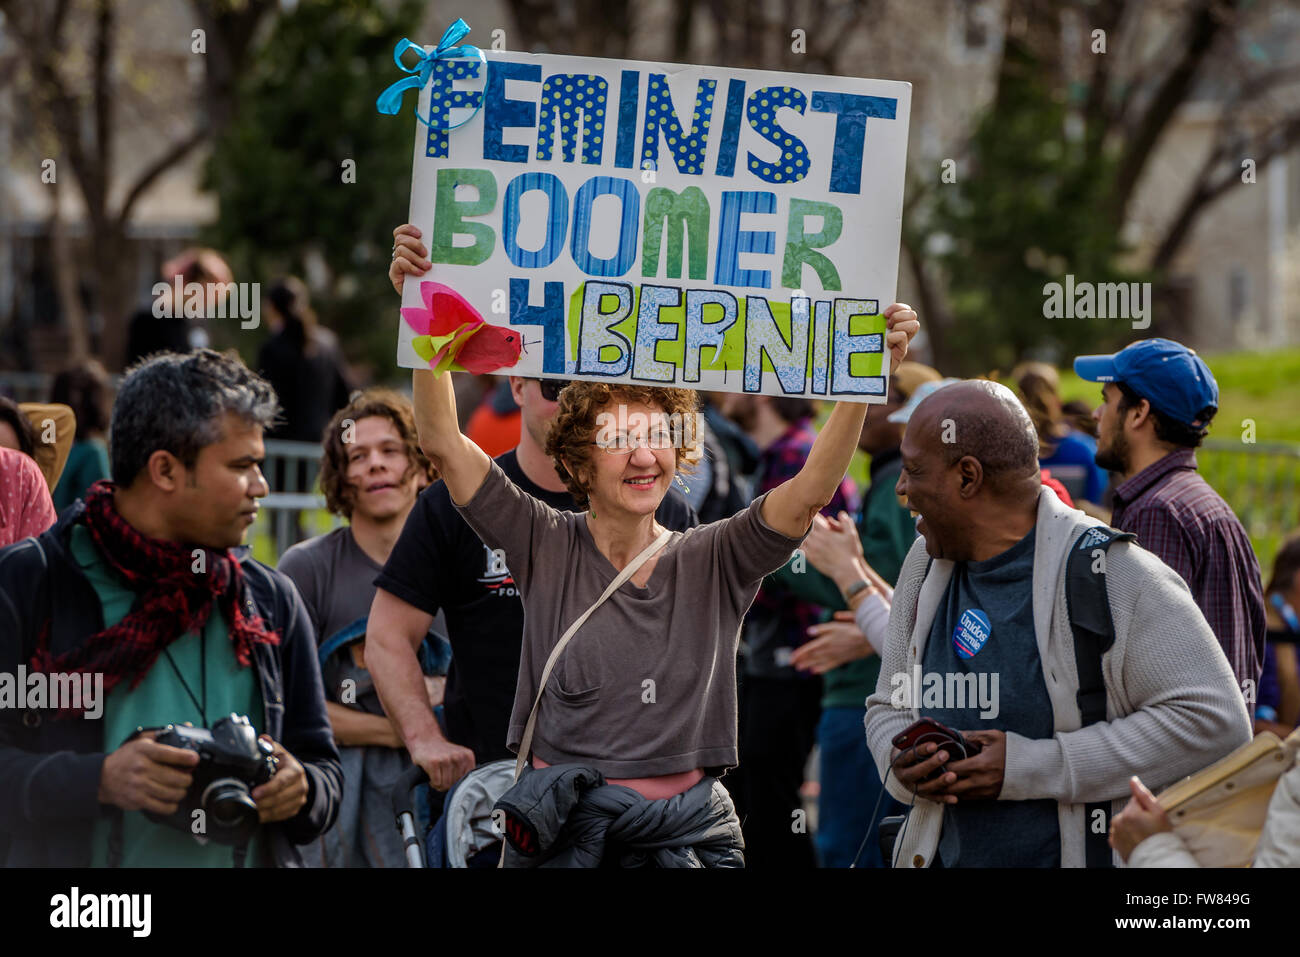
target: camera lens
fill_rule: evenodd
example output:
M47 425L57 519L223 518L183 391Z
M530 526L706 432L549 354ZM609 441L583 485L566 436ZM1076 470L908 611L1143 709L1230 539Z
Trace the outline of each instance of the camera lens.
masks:
M258 819L257 808L245 783L235 778L220 778L213 781L205 788L200 802L212 823L221 828L235 829L255 826Z

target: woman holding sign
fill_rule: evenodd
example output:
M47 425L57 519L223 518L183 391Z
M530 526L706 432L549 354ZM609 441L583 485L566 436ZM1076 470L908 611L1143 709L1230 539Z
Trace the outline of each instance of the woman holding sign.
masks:
M741 622L764 576L785 564L847 471L869 406L859 403L837 403L800 473L730 518L683 532L667 532L655 520L655 511L682 467L699 457L698 439L674 424L689 421L698 401L692 390L579 381L564 388L547 446L559 473L586 513L559 512L522 491L459 429L451 377L417 369L413 381L420 446L442 475L454 503L488 547L502 549L525 606L524 644L507 745L532 765L497 806L506 812L508 865L595 865L743 866L743 844L734 807L716 776L737 763L735 658ZM920 324L910 307L896 303L885 310L893 368L901 362ZM398 244L393 269L418 275L428 269L419 240Z

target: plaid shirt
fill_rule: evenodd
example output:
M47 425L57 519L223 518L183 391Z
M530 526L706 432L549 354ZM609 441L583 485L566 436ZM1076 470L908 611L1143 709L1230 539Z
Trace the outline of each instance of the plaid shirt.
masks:
M1114 491L1113 526L1136 534L1141 545L1158 556L1184 579L1222 647L1241 687L1257 689L1262 667L1266 629L1260 569L1247 534L1227 503L1198 474L1194 450L1186 448L1173 452L1121 484ZM1254 693L1247 696L1253 704Z
M797 598L785 588L767 579L761 587L745 620L745 631L749 654L746 661L746 673L767 676L791 677L812 675L796 672L789 664L789 651L810 640L807 628L826 619L828 613L822 607ZM803 419L793 424L761 454L756 476L755 497L773 489L798 474L810 454L816 435L810 419ZM854 515L859 510L855 484L846 476L822 514L834 517L842 510Z

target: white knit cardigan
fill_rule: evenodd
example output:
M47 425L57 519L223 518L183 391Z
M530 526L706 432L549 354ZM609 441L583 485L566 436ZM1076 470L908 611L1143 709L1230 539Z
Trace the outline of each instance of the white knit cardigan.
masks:
M1116 814L1130 794L1128 780L1136 773L1153 791L1206 766L1249 740L1252 732L1243 697L1223 651L1181 577L1150 552L1128 542L1115 542L1106 554L1107 585L1116 638L1102 662L1107 694L1107 720L1082 729L1076 698L1078 680L1065 595L1065 567L1068 550L1085 528L1102 524L1065 504L1046 488L1039 495L1033 578L1033 622L1045 681L1053 711L1054 737L1037 740L1007 733L1005 778L998 800L1056 799L1059 803L1062 866L1085 866L1085 803L1110 800ZM924 538L918 538L904 563L895 592L880 675L865 718L867 742L884 779L892 758L892 738L920 716L916 708L896 709L891 705L892 675L910 675L912 665L922 662L932 623L951 577L953 562L934 559L928 572ZM895 853L895 867L926 867L932 862L941 833L944 805L914 796L890 773L885 784L892 795L913 806ZM1109 828L1109 820L1088 824Z

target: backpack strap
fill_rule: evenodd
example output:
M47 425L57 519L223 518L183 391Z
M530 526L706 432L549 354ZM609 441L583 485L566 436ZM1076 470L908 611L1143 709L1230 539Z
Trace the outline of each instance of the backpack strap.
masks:
M45 625L52 620L53 602L48 584L50 572L50 560L40 536L30 536L9 545L5 552L3 577L5 601L17 615L21 633L18 637L20 661L25 664L34 656L38 642L37 637Z
M49 585L50 573L50 560L40 536L32 536L14 543L4 550L3 592L0 596L16 615L17 635L4 638L17 638L17 665L22 666L30 663L39 648L47 647L52 638L54 600ZM12 744L33 751L38 750L39 722L29 723L29 715L42 710L29 705L25 710L8 709L0 722L0 743Z
M1106 692L1101 659L1113 644L1115 635L1107 591L1105 556L1111 544L1117 541L1136 541L1135 535L1104 526L1085 529L1071 548L1066 565L1066 590L1067 610L1073 634L1075 658L1079 681L1077 699L1083 728L1106 720ZM1085 806L1085 832L1086 866L1090 868L1113 867L1112 852L1108 842L1110 801L1090 803Z

